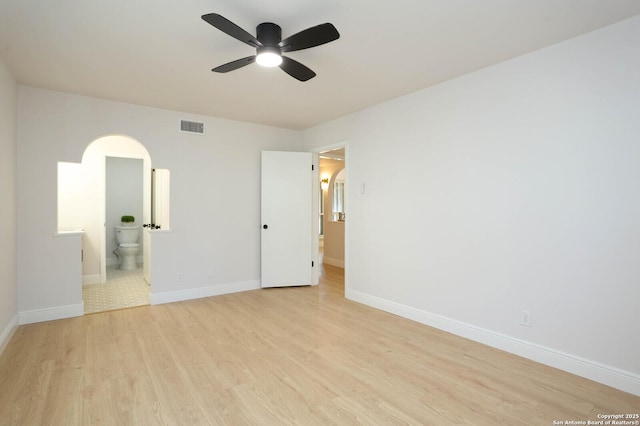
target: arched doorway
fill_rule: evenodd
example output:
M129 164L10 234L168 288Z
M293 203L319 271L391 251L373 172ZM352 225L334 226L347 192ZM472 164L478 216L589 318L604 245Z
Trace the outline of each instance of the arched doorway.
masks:
M59 163L59 177L65 168L73 171L75 179L63 178L58 181L71 186L58 190L67 194L67 200L76 200L66 205L59 200L58 213L59 224L65 217L75 216L75 221L83 225L83 298L85 305L85 313L90 313L139 305L149 303L149 271L150 256L145 255L150 252L150 238L144 238L142 230L138 241L140 248L137 260L138 268L126 274L118 272L118 264L114 226L119 225L122 215L135 215L135 226L150 222L151 210L151 159L148 151L138 140L125 135L108 135L92 141L84 151L81 163L61 168Z

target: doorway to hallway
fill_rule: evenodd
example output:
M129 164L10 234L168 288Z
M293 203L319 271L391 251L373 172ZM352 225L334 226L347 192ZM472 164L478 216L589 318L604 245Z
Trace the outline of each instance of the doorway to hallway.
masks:
M345 146L339 146L319 152L319 166L321 194L319 218L320 222L319 248L320 254L320 263L341 268L345 268L345 229L347 217L346 212L346 183Z

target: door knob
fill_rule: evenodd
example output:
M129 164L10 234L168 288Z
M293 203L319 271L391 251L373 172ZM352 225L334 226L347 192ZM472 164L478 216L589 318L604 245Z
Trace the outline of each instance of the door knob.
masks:
M266 224L264 224L263 227L263 229L268 229L268 225Z

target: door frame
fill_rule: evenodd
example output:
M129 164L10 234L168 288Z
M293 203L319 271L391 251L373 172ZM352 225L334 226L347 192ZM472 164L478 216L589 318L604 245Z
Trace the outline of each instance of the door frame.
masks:
M142 192L143 204L143 215L141 223L148 223L150 220L150 214L151 206L150 202L151 194L151 160L148 152L144 155L131 154L114 150L104 151L103 161L101 161L103 169L101 172L101 181L99 184L102 192L100 209L102 226L100 241L100 267L101 283L106 282L106 257L107 253L106 246L106 208L107 210L106 200L107 167L106 166L107 157L138 159L142 160L143 178L143 188ZM143 250L151 250L150 240L147 248L143 239ZM144 239L144 230L141 234L141 238Z
M341 148L345 148L345 181L348 183L345 186L345 198L344 202L347 207L350 205L350 192L349 187L351 181L349 174L349 164L350 160L349 153L349 145L348 141L344 141L335 143L311 148L311 152L318 154L323 151L326 151ZM345 227L344 248L345 257L344 262L344 274L345 296L348 288L349 246L349 228L350 219L347 219L344 224ZM315 177L314 187L319 189L320 181L319 164L320 160L318 155L317 160L317 166L318 172ZM320 216L318 208L314 210L314 219L316 233L319 232L318 227ZM316 237L316 253L319 253L319 240L317 234ZM319 255L316 258L319 263ZM315 198L319 198L317 194Z

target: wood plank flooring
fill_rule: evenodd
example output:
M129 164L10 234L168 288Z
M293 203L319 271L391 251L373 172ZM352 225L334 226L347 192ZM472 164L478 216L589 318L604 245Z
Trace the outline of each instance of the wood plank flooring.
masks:
M442 425L552 425L554 420L597 420L597 414L640 413L640 401L638 397L343 299L343 270L325 265L320 286L260 290L163 305L147 306L19 327L0 358L0 425L345 425L352 424L383 425L409 424Z

